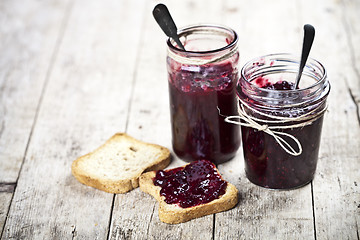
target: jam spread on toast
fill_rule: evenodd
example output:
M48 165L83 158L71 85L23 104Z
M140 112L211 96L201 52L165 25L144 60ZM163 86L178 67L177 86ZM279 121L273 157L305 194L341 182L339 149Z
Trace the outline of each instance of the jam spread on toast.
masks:
M169 204L178 204L180 207L185 208L191 207L210 202L213 200L218 198L226 192L227 182L223 180L212 162L205 160L197 160L183 167L167 170L158 170L154 179L153 180L155 186L161 186L160 195L165 197L165 202Z

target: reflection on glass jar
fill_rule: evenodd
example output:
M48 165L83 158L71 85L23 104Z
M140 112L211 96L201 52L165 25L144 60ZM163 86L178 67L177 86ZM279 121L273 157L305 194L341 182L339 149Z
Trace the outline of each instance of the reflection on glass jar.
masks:
M221 26L197 25L181 29L178 33L187 51L180 50L170 38L168 42L168 53L167 62L172 129L172 139L174 152L184 160L191 161L201 159L206 159L216 163L221 163L233 158L240 144L240 127L225 122L223 116L219 115L219 109L223 115L233 115L237 113L236 91L235 87L238 76L238 66L239 54L237 48L237 34L232 30Z
M298 58L288 54L274 54L258 58L246 64L241 71L241 77L237 86L237 91L239 99L239 111L244 154L246 175L251 182L264 187L276 189L289 189L299 187L308 183L313 179L317 164L323 119L323 115L326 109L326 99L330 90L330 85L327 79L325 68L317 60L309 59L305 69L298 89L292 89L298 67Z

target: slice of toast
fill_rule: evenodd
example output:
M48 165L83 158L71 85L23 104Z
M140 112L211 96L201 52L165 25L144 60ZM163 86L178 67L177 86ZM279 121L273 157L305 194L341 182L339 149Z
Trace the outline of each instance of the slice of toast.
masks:
M142 191L151 195L159 202L159 216L160 220L166 223L172 224L176 224L186 222L192 219L198 218L203 216L212 214L228 210L234 207L238 202L238 191L235 186L228 182L226 188L225 193L218 198L211 201L207 203L202 204L191 207L183 208L178 204L169 204L165 202L165 197L160 195L161 187L154 185L154 179L156 175L156 171L151 171L146 173L145 173L140 176L139 184Z
M125 193L139 186L139 178L142 172L163 169L170 164L170 152L167 148L154 144L146 143L136 139L124 133L118 133L114 135L101 146L94 151L78 158L72 163L71 170L77 180L86 185L111 193Z

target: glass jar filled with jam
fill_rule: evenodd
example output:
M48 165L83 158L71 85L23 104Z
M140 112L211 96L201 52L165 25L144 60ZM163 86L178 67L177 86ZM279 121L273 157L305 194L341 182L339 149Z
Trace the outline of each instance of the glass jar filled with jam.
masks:
M240 144L240 131L239 126L226 123L223 115L233 115L237 113L236 89L236 83L238 79L238 68L239 54L237 46L238 37L235 31L226 27L210 25L195 25L178 30L178 34L186 50L180 49L172 39L167 39L168 49L167 62L172 133L173 150L181 159L189 161L204 159L217 163L225 162L234 156Z
M299 66L299 58L288 54L274 54L257 58L245 64L241 71L241 76L237 86L237 91L239 103L239 116L241 127L245 165L245 170L247 177L251 182L263 187L275 189L288 189L300 187L312 181L316 169L324 114L326 110L326 100L330 90L330 86L324 66L319 62L313 59L308 59L298 88L294 90L294 84Z

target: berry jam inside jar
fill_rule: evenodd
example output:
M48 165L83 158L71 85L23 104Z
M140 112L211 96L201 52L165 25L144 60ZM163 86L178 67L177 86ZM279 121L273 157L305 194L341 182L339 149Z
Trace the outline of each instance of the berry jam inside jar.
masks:
M327 79L326 71L322 64L313 59L308 59L298 88L293 90L294 84L299 65L298 58L288 54L274 54L261 57L246 64L241 71L241 77L237 86L237 92L239 99L239 111L245 163L245 171L248 179L253 183L267 188L278 189L290 189L300 187L312 181L316 170L324 112L326 111L326 99L330 90L330 85Z
M169 89L173 151L182 159L188 161L203 159L209 160L216 164L224 162L232 158L240 146L240 130L238 126L225 122L219 111L224 115L233 115L237 113L236 89L236 83L238 79L238 67L239 53L237 49L238 38L236 32L225 27L205 25L198 25L181 29L178 34L186 50L180 50L172 39L168 40L168 51L167 62Z

